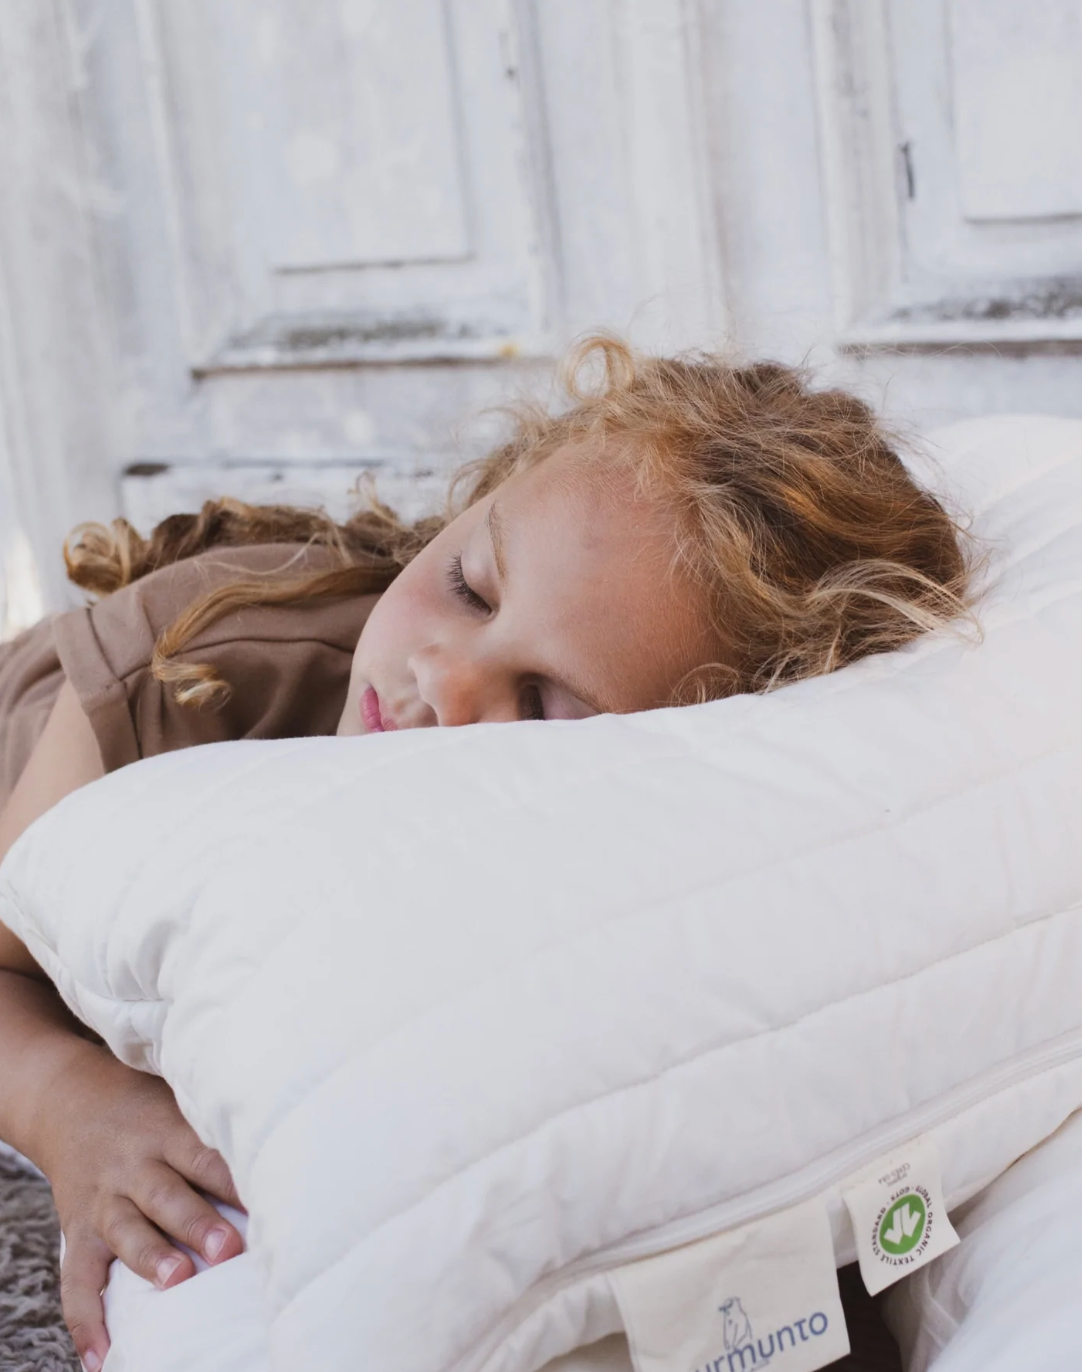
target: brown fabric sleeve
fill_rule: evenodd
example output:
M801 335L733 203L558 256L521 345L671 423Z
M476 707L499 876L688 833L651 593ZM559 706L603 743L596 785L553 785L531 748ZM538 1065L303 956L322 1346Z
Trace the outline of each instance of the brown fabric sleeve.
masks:
M375 597L278 607L252 606L224 617L192 639L182 658L211 664L232 688L232 699L218 711L178 705L170 689L151 675L150 661L156 639L190 603L214 585L255 572L315 570L329 562L326 552L285 545L267 545L255 548L219 550L162 569L89 607L60 616L53 622L57 650L66 678L72 683L96 735L107 772L154 754L198 744L241 738L275 738L335 732L346 692L353 651Z
M109 772L139 759L142 754L129 706L129 699L125 684L117 675L98 636L97 628L103 616L94 616L95 606L80 609L58 616L53 625L56 647L64 675L74 688L99 744L104 768ZM147 634L141 636L148 664L153 645L153 639L146 643ZM107 633L118 626L110 624L105 626Z

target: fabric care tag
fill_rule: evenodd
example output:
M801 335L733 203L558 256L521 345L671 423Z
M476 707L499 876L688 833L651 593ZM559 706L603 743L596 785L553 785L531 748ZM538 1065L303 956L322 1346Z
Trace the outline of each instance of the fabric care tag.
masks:
M608 1274L625 1325L636 1372L749 1372L769 1365L777 1372L812 1372L848 1354L849 1342L838 1287L830 1224L822 1202L813 1201L745 1227L623 1266Z
M932 1139L918 1140L881 1160L858 1184L841 1192L854 1227L861 1273L868 1292L874 1295L956 1245L961 1241L948 1220L942 1192L938 1151Z

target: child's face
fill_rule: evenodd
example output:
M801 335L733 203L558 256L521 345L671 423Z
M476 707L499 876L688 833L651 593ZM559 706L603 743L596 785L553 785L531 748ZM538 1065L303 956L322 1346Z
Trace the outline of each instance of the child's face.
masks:
M582 452L568 447L514 478L458 517L399 575L375 606L356 649L339 736L406 728L531 719L576 719L603 712L630 712L664 705L685 674L717 655L696 594L674 566L674 517L661 501L635 495L601 466L584 462Z

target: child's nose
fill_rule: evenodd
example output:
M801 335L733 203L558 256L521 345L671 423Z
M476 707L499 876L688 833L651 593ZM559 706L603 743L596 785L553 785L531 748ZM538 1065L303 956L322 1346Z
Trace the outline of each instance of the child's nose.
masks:
M465 654L433 645L415 654L410 663L422 699L434 713L439 727L452 727L513 717L506 714L501 705L497 674L492 667Z

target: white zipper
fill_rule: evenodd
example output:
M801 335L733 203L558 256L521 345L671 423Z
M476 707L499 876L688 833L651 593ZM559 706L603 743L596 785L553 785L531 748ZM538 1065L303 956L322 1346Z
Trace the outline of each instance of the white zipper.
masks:
M1082 1030L1076 1030L994 1069L913 1112L856 1140L795 1174L759 1189L751 1196L740 1197L599 1251L563 1270L562 1276L611 1267L710 1236L797 1204L824 1191L904 1144L1023 1080L1082 1056Z
M1050 1043L1034 1048L904 1116L869 1133L795 1173L743 1195L650 1230L644 1230L626 1240L579 1259L534 1285L528 1293L529 1310L536 1309L560 1288L574 1284L578 1279L718 1234L813 1198L867 1167L906 1142L959 1115L1012 1086L1082 1056L1082 1030L1076 1030ZM514 1328L521 1324L525 1311L518 1305L505 1315L478 1346L457 1365L459 1369L480 1368Z

